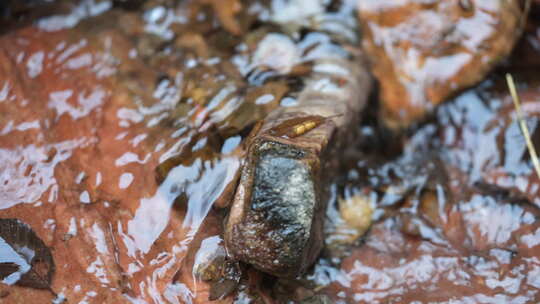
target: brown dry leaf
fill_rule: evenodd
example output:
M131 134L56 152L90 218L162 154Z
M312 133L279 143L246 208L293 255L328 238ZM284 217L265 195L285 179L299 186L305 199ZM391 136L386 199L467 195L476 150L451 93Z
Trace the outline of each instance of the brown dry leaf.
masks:
M23 259L31 268L22 274L20 278L12 277L13 283L22 286L44 289L49 289L54 269L54 262L50 250L28 225L16 219L0 219L0 237L2 241L0 244L0 252L7 254L4 257L8 262L0 264L0 273L2 279L6 279L14 273L21 270L24 265L19 265Z
M18 271L19 270L19 266L17 264L9 262L5 263L0 263L0 280L2 280L9 276L10 275Z

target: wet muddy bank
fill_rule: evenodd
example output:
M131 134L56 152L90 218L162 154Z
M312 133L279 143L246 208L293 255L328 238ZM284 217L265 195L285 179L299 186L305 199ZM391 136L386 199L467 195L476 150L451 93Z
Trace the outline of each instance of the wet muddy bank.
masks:
M23 221L49 250L55 265L48 289L0 283L0 300L26 302L36 298L70 302L105 303L207 303L210 297L218 303L275 303L292 301L310 303L410 303L416 301L476 303L510 302L531 304L539 300L537 276L539 269L538 185L503 77L509 71L517 80L527 120L536 141L540 80L535 72L540 51L539 25L531 18L511 57L480 83L438 107L432 114L397 137L382 129L378 110L381 93L373 95L359 124L349 130L364 139L330 155L330 159L339 160L342 173L332 178L324 227L324 247L314 266L298 279L276 278L227 257L224 230L235 180L242 161L245 142L254 125L273 111L297 107L308 75L312 75L321 54L351 51L335 31L349 37L348 22L331 3L325 11L316 5L294 12L298 18L288 19L281 1L226 1L228 10L215 1L183 2L147 1L138 8L121 8L118 3L107 1L82 1L68 9L15 26L0 37L0 218ZM10 275L32 264L32 259L9 264L5 269ZM19 241L2 237L12 249ZM536 5L530 16L538 16ZM49 273L41 269L40 278Z

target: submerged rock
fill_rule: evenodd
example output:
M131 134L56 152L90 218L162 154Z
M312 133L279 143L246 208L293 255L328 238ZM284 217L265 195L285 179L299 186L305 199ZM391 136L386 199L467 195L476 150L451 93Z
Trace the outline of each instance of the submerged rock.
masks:
M250 160L244 171L242 183L249 184L246 190L252 193L244 199L242 189L238 191L226 232L226 239L229 249L234 256L262 270L280 276L293 276L305 269L318 253L322 244L322 234L320 230L322 226L321 215L324 210L319 202L319 198L311 174L318 170L314 165L316 156L308 152L291 148L282 144L270 142L263 142L254 147L255 159ZM249 168L253 162L256 168Z
M383 117L388 125L395 127L405 126L421 118L433 108L460 90L473 85L482 80L494 66L509 54L520 35L522 19L525 17L518 1L493 0L487 1L458 0L452 1L427 1L409 0L405 1L379 0L359 1L359 14L365 36L363 47L373 63L373 72L380 82L383 107Z
M336 36L321 32L313 32L298 41L293 35L290 41L286 39L287 49L294 48L293 40L298 48L304 47L303 55L312 65L303 78L303 85L293 104L272 111L265 120L255 127L246 143L247 155L225 229L225 240L228 251L233 257L249 264L260 270L279 277L294 277L303 272L315 261L323 245L323 226L329 186L333 174L337 174L341 147L351 144L351 137L355 136L351 129L355 127L370 93L371 80L364 66L360 64L362 60L361 52L349 52L343 45L331 42ZM294 73L299 65L287 66L273 59L261 65L281 73Z

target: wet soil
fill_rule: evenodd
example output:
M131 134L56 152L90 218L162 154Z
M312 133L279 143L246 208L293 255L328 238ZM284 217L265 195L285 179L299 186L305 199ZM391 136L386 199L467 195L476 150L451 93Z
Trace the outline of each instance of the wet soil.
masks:
M239 271L234 288L214 275L203 258L223 251L223 222L227 213L218 199L227 190L240 165L242 143L254 124L274 109L293 104L308 64L296 63L297 69L274 60L266 63L287 72L280 77L252 64L255 51L267 33L284 30L259 24L274 13L268 2L242 3L242 9L216 15L213 1L184 2L178 7L166 1L149 1L136 10L127 10L110 1L82 1L65 12L46 15L0 35L0 219L15 218L27 224L50 251L56 268L49 290L0 283L0 303L62 302L85 303L210 303L209 298L221 298L211 303L281 303L305 301L344 303L534 303L540 302L540 222L539 178L534 173L503 77L509 71L517 79L527 121L537 145L540 90L539 66L540 39L537 7L511 58L478 85L438 107L433 115L398 137L384 130L379 122L377 95L367 110L362 124L353 130L364 137L361 145L353 145L334 156L343 162L343 173L334 180L326 221L326 247L314 267L298 279L274 279L243 264L219 270ZM360 194L372 198L373 225L362 238L334 246L335 226L340 219L338 200ZM306 48L334 47L322 36L304 34L298 38ZM298 24L291 23L291 31L297 30ZM227 260L217 254L213 260Z

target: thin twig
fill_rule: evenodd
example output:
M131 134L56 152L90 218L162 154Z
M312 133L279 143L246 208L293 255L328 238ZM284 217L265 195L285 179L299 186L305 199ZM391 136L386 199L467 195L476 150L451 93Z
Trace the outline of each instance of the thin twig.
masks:
M525 139L532 162L536 172L540 179L540 163L534 146L531 140L531 136L528 128L523 117L521 109L521 104L520 99L517 92L513 78L508 72L506 76L507 83L513 100L516 111L518 122Z

